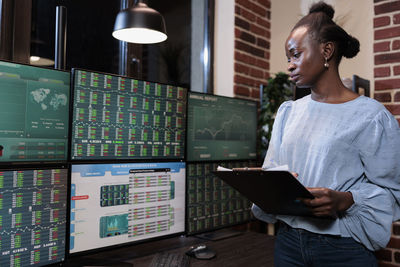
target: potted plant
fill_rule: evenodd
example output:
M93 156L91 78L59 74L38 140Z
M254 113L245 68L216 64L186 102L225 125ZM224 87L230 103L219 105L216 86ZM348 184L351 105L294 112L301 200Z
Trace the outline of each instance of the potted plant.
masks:
M272 128L277 111L280 105L285 101L289 100L293 98L293 92L289 78L288 74L282 72L278 72L275 76L269 78L266 85L262 87L260 114L258 122L258 140L260 140L259 151L261 158L264 158L269 145L269 141L271 137Z

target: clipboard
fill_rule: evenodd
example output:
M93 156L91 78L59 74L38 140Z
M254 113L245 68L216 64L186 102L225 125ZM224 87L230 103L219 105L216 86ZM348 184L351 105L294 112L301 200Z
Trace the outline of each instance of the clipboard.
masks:
M289 171L267 170L241 170L239 171L218 171L212 172L218 177L242 194L259 207L265 212L270 214L281 215L313 216L309 207L302 203L298 198L315 198Z

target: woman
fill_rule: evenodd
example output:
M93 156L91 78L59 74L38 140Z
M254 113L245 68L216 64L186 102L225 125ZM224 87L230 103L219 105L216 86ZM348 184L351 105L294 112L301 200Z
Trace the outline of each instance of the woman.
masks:
M280 222L275 247L275 266L377 266L373 251L385 247L390 238L392 221L400 219L400 130L397 121L380 103L367 97L357 95L343 85L339 76L338 66L343 56L349 58L353 57L359 52L359 42L332 21L334 10L330 5L320 2L311 7L308 15L302 18L294 27L286 41L285 46L291 80L299 87L311 88L312 94L296 101L289 101L282 104L277 113L270 143L263 167L265 169L282 165L288 165L291 171L298 173L298 178L316 198L302 201L312 210L314 217L274 215L266 214L256 206L252 206L255 216L267 222Z

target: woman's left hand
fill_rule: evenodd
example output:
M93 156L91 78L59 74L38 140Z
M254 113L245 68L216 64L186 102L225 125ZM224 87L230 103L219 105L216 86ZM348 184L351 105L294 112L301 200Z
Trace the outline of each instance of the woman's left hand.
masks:
M303 203L311 208L314 215L320 217L332 217L336 218L339 212L346 211L354 202L351 192L342 192L333 190L326 188L306 188L314 195L315 199L302 199Z

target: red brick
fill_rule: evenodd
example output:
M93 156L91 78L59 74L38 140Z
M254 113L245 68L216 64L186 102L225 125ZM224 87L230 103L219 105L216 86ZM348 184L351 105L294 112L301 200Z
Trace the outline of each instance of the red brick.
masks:
M389 25L390 23L390 17L388 16L382 16L384 17L380 17L374 18L374 28L376 28Z
M270 64L269 66L269 62L261 59L257 59L255 64L256 66L264 69L269 70Z
M400 226L398 225L394 225L393 228L393 233L396 235L400 235ZM400 102L400 92L397 92L394 97L394 101L396 102Z
M389 93L375 93L374 95L374 99L380 102L391 102L391 94Z
M235 51L235 60L245 63L253 65L256 63L256 58L253 57L239 52L237 51Z
M376 80L375 83L375 90L382 90L391 89L400 88L400 79L389 79L385 80Z
M272 8L271 7L271 2L268 0L257 0L257 4L258 3L264 7L268 9Z
M236 74L234 78L234 82L238 84L246 85L251 86L257 86L257 81L253 79L249 78Z
M400 115L400 104L394 104L390 105L385 105L386 108L394 115ZM389 243L387 247L389 248L393 248L400 249L400 239L398 238L394 238L392 237L389 242Z
M398 10L400 10L400 1L392 1L388 3L384 3L379 5L375 5L374 9L375 11L375 15L383 14L384 13L389 13Z
M400 73L400 65L395 66L393 67L393 71L394 75L399 75Z
M383 249L375 252L376 257L380 260L388 261L391 262L392 260L392 251L387 249Z
M236 15L240 15L241 13L241 8L239 6L235 5L235 13Z
M265 55L263 50L255 47L246 43L242 42L238 40L236 40L235 43L235 48L242 51L246 52L258 57L264 58Z
M394 40L392 43L392 50L396 50L400 49L400 40Z
M245 96L250 96L250 92L249 88L241 86L239 86L235 85L234 88L234 93L238 95Z
M235 72L237 72L243 74L249 75L250 71L250 68L249 67L242 64L240 64L236 62L234 68Z
M237 37L236 34L236 28L235 30L235 36L240 39L244 41L248 42L252 44L255 44L256 42L256 37L254 35L247 32L241 31L239 30Z
M259 17L257 17L256 22L257 24L266 29L270 29L271 25L270 26L270 22L263 18Z
M396 24L400 24L400 12L399 14L395 14L393 17L393 23Z
M264 74L263 71L255 69L256 68L251 68L250 76L254 77L255 78L262 78L260 79L264 78Z
M398 53L390 53L378 55L375 55L374 59L375 63L375 65L385 64L390 63L395 63L400 62L400 53L396 52Z
M387 28L379 30L375 30L374 34L374 38L375 40L386 39L395 37L400 36L400 26L396 26L396 27Z
M374 77L386 77L390 76L390 67L378 67L380 68L375 68L374 71Z
M390 51L390 41L384 41L386 42L375 43L374 46L374 52L379 52Z
M261 38L257 38L257 42L256 45L262 48L269 48L270 46L270 45L269 41L266 40Z
M251 3L249 0L236 0L236 2L235 0L236 4L238 4L248 9L251 9L252 4Z
M267 33L267 30L263 28L253 24L253 25L250 26L250 31L254 33L262 36L266 36L267 35L266 31Z
M266 17L268 12L267 9L258 4L254 3L252 3L252 5L251 10L262 17Z
M245 9L242 8L241 11L242 18L243 17L247 20L251 22L255 22L256 20L256 16L255 14L250 12Z
M250 23L236 16L235 19L235 26L237 26L241 28L246 30L250 30Z

